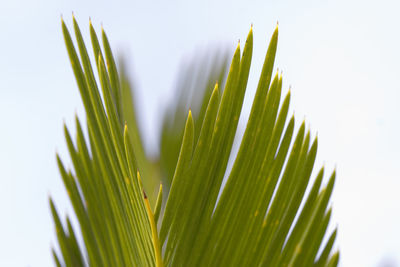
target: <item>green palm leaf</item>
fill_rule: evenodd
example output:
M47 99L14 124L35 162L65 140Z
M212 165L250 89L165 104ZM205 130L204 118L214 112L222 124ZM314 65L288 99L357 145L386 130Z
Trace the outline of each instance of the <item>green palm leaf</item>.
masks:
M162 130L160 138L160 167L164 177L164 182L169 188L175 171L176 164L178 159L186 121L188 108L190 107L194 121L195 133L195 139L197 141L204 118L208 104L210 98L216 81L220 84L224 84L226 77L226 70L228 66L227 57L225 53L216 53L209 55L201 55L202 59L199 63L196 59L183 67L177 83L176 94L176 102L169 106L164 116L162 124Z
M223 91L216 84L213 90L205 89L196 117L189 110L183 130L179 123L169 125L175 133L165 130L162 139L163 146L160 160L169 170L174 163L166 158L178 153L172 177L168 179L168 171L154 170L160 167L145 156L136 122L130 86L124 75L119 76L107 37L102 29L103 52L91 23L90 31L97 72L100 82L98 87L78 24L73 20L79 56L66 25L61 23L67 49L86 112L88 139L84 138L82 125L76 118L77 131L75 144L66 126L66 140L74 168L68 171L57 156L59 169L79 223L83 244L79 244L70 221L64 226L51 200L50 205L56 227L60 253L53 250L56 266L314 266L338 266L339 253L331 253L336 235L336 230L327 238L326 234L331 214L329 201L334 185L335 171L331 176L326 186L322 187L324 168L320 169L315 180L311 178L317 151L317 138L313 138L303 122L295 134L294 129L294 116L288 118L290 91L282 99L282 74L273 74L278 37L278 28L274 31L268 49L247 126L232 168L225 184L223 183L243 103L252 58L253 34L251 29L241 54L239 45L234 53ZM162 188L154 185L160 178L154 173L163 173L171 185L164 198ZM223 64L210 74L204 88L210 88L209 80L225 75ZM168 147L178 147L175 140L179 140L180 151L168 155ZM145 192L158 192L157 200L149 201ZM182 104L177 102L173 113L180 115ZM155 203L154 210L149 203Z

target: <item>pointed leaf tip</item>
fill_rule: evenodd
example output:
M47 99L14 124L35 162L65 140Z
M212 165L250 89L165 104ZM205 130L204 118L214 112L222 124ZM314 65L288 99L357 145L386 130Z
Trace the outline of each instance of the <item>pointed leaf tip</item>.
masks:
M246 39L246 43L245 48L247 44L251 39L251 43L252 42L253 36L253 25L252 23L248 34Z
M212 94L219 94L219 85L218 81L217 81L214 87Z
M279 32L279 23L277 20L276 26L274 31L273 36L276 36L276 39Z
M124 129L124 135L126 135L128 131L128 126L126 121L125 120Z
M186 124L185 128L190 126L192 129L194 126L194 122L192 112L190 108L189 109L188 115L187 117ZM193 129L192 130L193 132Z

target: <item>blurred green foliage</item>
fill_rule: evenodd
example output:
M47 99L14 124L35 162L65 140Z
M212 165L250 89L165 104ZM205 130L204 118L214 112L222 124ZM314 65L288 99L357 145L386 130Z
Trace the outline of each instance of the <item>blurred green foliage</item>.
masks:
M278 39L278 26L272 35L244 135L231 171L227 168L247 86L253 50L253 32L251 28L242 52L239 44L232 57L228 72L227 55L221 52L187 66L178 83L176 97L164 116L160 140L160 159L149 159L144 150L135 112L132 87L122 64L118 72L107 37L102 28L102 47L91 23L90 34L100 87L97 82L78 24L73 18L76 46L64 22L62 28L68 53L86 112L86 128L76 118L77 132L74 140L65 126L65 135L73 166L71 170L66 169L57 155L58 166L79 223L79 233L84 240L80 244L68 217L65 226L50 199L50 205L57 231L59 250L53 249L56 266L299 266L338 266L339 252L332 253L337 230L327 235L331 212L329 204L336 174L332 173L327 183L323 187L324 167L320 169L315 179L311 178L317 151L318 141L302 123L295 134L295 117L288 117L290 91L282 98L282 74L273 72ZM228 177L224 185L223 180L227 172ZM85 129L89 137L84 137ZM159 186L160 180L165 187Z

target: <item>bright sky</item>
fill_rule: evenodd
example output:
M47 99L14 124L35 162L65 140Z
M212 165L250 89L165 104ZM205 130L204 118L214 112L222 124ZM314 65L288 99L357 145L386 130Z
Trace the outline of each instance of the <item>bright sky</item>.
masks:
M141 126L146 138L146 148L154 153L157 143L159 115L165 105L164 99L173 99L173 85L182 59L211 44L234 49L238 39L244 40L252 22L254 26L254 45L253 62L244 114L248 114L250 101L253 96L270 35L279 20L280 34L276 66L283 70L285 88L292 86L292 104L298 123L305 117L314 134L318 131L319 143L318 165L325 164L330 172L337 165L338 173L333 202L333 226L338 225L338 246L341 252L341 266L376 266L385 262L400 264L400 195L398 191L400 184L400 116L400 30L400 3L396 1L317 0L293 1L278 0L246 1L228 0L216 1L59 1L2 1L0 8L0 138L0 266L53 266L49 247L56 242L48 204L48 194L53 195L60 211L65 212L70 209L56 165L55 156L57 150L68 163L62 128L63 121L72 126L74 113L83 114L76 84L68 60L61 33L60 13L71 29L71 13L73 10L86 38L89 15L98 31L102 21L116 54L122 51L129 56L129 63L136 83ZM241 130L246 125L242 117Z

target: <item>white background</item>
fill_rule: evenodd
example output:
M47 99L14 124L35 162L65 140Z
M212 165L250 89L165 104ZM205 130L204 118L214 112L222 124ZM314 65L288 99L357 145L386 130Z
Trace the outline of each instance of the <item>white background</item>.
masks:
M72 28L71 12L74 12L88 43L88 19L90 15L98 33L103 22L115 54L122 52L128 57L130 71L135 82L141 129L146 137L146 149L153 155L157 153L160 115L166 105L165 99L173 99L175 78L182 60L195 54L198 49L215 45L233 50L239 39L244 40L252 22L254 26L254 45L253 62L245 105L239 128L243 131L269 39L278 20L280 33L276 66L283 70L285 90L292 85L292 108L296 111L297 125L305 116L314 136L318 131L319 143L318 166L325 164L329 173L336 165L338 173L333 200L333 219L331 227L338 226L337 246L341 252L341 266L375 266L400 263L400 196L399 192L400 134L400 92L400 6L398 1L314 0L294 1L276 0L250 1L136 1L27 1L18 0L0 2L0 261L0 266L53 266L49 247L56 242L48 204L48 195L53 196L60 211L64 214L71 211L56 165L55 154L57 150L69 166L62 128L63 120L73 129L74 113L83 114L83 109L64 46L60 24L61 13L68 26Z

